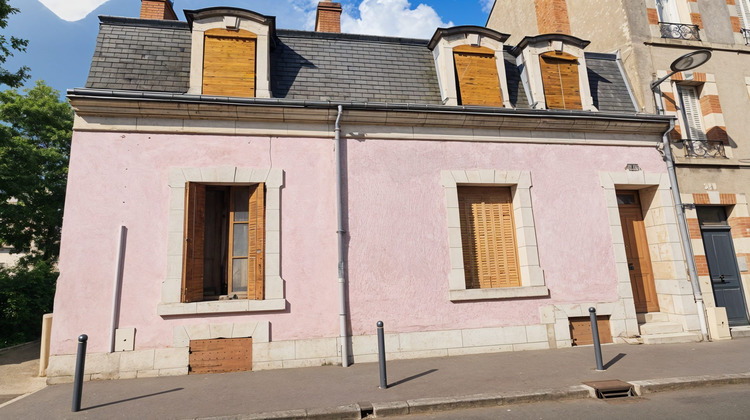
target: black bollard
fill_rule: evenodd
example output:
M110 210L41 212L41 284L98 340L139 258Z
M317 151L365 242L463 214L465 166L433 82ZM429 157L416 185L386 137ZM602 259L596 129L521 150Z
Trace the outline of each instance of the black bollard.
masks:
M82 394L83 378L85 363L85 357L88 337L85 333L78 337L78 347L75 371L73 396L72 411L76 412L80 411Z
M603 371L604 369L602 361L602 355L597 322L596 311L594 307L590 307L589 309L593 340L595 352L596 363L598 371Z
M379 360L380 382L380 389L386 389L387 387L386 366L385 351L384 335L383 322L378 320L377 324L378 346Z

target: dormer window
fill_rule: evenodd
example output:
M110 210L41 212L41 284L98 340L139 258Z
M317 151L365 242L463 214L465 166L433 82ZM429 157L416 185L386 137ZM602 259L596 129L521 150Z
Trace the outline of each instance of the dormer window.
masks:
M562 52L553 51L544 53L540 55L540 68L547 109L568 109L583 110L582 105L579 82L578 59L573 55Z
M589 42L569 35L559 34L548 34L532 37L525 37L511 52L517 57L516 62L521 71L521 78L533 109L543 109L579 110L596 111L590 91L584 51Z
M480 106L511 107L507 86L505 70L505 61L503 53L504 42L510 36L486 28L474 26L461 26L446 29L442 28L436 31L428 46L433 52L443 104L448 105L471 105Z
M256 75L256 49L257 35L248 31L240 30L234 31L221 28L216 28L205 31L203 62L202 94L207 95L249 97L255 97Z
M453 48L453 55L455 66L458 104L463 105L503 106L503 102L496 59L494 50L485 47L466 45Z
M237 97L249 97L270 98L270 49L275 30L275 18L262 15L243 9L224 7L218 7L192 11L184 11L191 29L192 49L189 93L194 94Z

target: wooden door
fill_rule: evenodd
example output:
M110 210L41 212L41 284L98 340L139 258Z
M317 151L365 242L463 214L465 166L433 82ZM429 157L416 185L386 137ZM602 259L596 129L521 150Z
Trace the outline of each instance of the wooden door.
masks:
M642 313L647 312L658 312L659 308L646 232L637 191L617 191L617 197L619 210L625 245L626 255L629 271L636 312Z

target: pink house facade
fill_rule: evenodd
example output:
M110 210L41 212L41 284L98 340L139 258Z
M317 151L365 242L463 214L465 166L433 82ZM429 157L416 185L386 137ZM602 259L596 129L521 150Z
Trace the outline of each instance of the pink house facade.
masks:
M514 49L504 46L505 35L479 27L440 29L431 41L276 30L272 18L239 9L217 8L185 12L189 22L104 17L87 87L67 92L76 113L48 373L50 382L71 380L78 334L89 334L86 374L91 379L181 375L194 371L190 348L200 341L244 339L252 370L377 361L376 321L384 321L388 359L448 356L490 352L564 348L576 344L576 324L593 306L607 324L607 342L654 342L700 340L699 318L684 263L667 169L659 149L671 118L636 113L616 56L583 52L586 42L570 37L530 40ZM201 62L212 28L253 33L256 68L252 95L206 95L208 76ZM531 69L547 48L576 58L581 108L555 109L549 87ZM456 74L463 46L495 51L498 105L474 105L469 82ZM129 31L145 39L163 38L164 65L171 72L161 81L159 71L137 76L158 54L148 51L108 81L98 65L113 61L115 34ZM633 283L633 255L623 207L640 207L642 231L658 310L638 311L639 291ZM508 195L501 201L503 238L486 245L465 227L475 191ZM210 239L211 196L231 196L215 206L224 233L248 232L258 249L241 255L224 239ZM484 252L507 253L498 266L503 273L485 285ZM250 188L250 223L230 203ZM210 248L223 258L212 290ZM191 272L201 271L202 290L190 291ZM260 190L259 221L253 228L253 197ZM322 57L333 50L349 60L332 64ZM195 217L200 219L201 250L196 252ZM487 232L502 228L490 220ZM344 70L326 73L334 64Z

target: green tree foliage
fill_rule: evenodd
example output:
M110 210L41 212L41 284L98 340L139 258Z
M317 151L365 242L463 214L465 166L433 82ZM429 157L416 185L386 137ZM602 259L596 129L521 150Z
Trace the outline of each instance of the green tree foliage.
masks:
M13 246L12 252L21 252L26 254L14 268L0 268L0 348L32 340L39 337L42 315L52 310L57 273L55 268L58 255L72 130L73 114L68 102L60 102L58 92L41 82L37 82L36 86L21 93L11 89L0 93L0 243Z
M17 71L12 72L3 67L8 57L13 55L13 51L24 52L28 44L27 40L22 39L12 36L8 39L5 34L0 34L0 85L5 84L12 88L20 87L29 77L29 68L25 66L20 67ZM11 7L8 0L0 0L0 28L5 29L7 26L9 16L19 12L18 8Z
M55 290L55 286L58 275L50 263L43 261L38 261L33 265L21 264L15 267L6 269L0 269L0 348L6 347L36 339L40 336L43 314L51 312Z
M14 251L28 254L27 260L40 259L54 264L59 254L59 245L72 129L73 113L68 103L59 101L58 92L39 81L33 89L27 89L23 95L15 90L0 91L0 173L0 241L13 247ZM13 198L18 200L16 204L9 202Z

